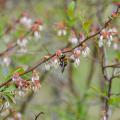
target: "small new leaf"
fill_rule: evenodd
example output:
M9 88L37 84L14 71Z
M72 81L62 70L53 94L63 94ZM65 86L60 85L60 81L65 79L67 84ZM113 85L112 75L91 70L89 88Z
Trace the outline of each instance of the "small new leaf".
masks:
M22 67L18 67L14 72L15 73L21 74L25 72L23 68Z
M75 2L73 1L71 1L68 6L68 10L70 11L74 11L75 7Z
M92 23L92 21L90 20L88 20L83 23L83 27L84 31L88 34L90 27Z

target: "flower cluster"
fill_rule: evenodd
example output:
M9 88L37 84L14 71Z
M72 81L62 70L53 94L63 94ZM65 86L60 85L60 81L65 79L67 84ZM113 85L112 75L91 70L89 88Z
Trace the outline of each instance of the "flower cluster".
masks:
M9 55L5 55L1 58L0 63L1 65L6 66L8 67L11 63L11 57L10 59Z
M54 56L53 58L45 63L45 70L47 71L51 69L49 68L52 68L57 69L59 66L59 60L57 56ZM45 59L49 57L50 56L45 56Z
M63 68L62 69L62 73L63 72L69 61L70 62L74 62L75 67L79 66L80 62L80 55L84 56L82 57L87 57L89 55L90 51L90 49L86 43L83 44L83 45L77 48L71 52L67 54L68 53L64 54L65 51L68 51L66 50L57 50L55 56L51 58L51 59L46 62L45 63L45 68L47 71L51 68L55 68L55 69L59 67ZM45 56L45 59L47 59L51 56Z
M22 96L24 96L26 91L30 88L30 82L26 80L25 80L19 76L19 73L15 73L12 77L12 80L15 84L19 91L19 95Z
M18 52L22 53L26 53L27 51L27 45L28 41L27 38L23 37L20 37L17 41L17 46L18 44L19 48Z
M32 74L32 79L31 77L32 83L32 89L35 91L41 87L39 75L37 71L35 69Z
M56 26L58 30L57 33L58 36L65 36L67 33L65 22L62 21L58 23L57 22Z
M104 29L101 31L98 43L99 47L101 47L105 45L108 45L106 46L110 47L113 41L113 37L117 37L116 36L118 33L116 28L112 28L108 29Z
M27 92L27 91L31 90L31 89L35 91L41 87L40 80L39 81L39 76L38 72L34 70L32 74L31 80L26 80L20 77L19 73L15 73L12 77L12 80L15 84L19 91L19 95L22 96L24 96Z
M72 44L77 44L78 43L78 39L76 34L75 31L71 31L71 34L69 40Z
M32 20L28 14L29 13L25 12L23 14L22 12L20 19L20 23L24 25L25 27L30 28L32 24Z
M41 38L41 33L40 33L43 29L43 21L40 19L39 19L35 21L32 26L31 29L34 35L34 36L36 39L37 40Z
M67 63L67 56L64 54L63 54L61 50L57 50L55 55L56 56L52 57L52 59L46 62L45 65L45 69L48 70L51 68L53 68L58 69L56 68L60 67L62 68L62 72L63 72L65 67L66 67ZM49 58L51 56L45 56L45 59Z
M83 43L83 45L81 47L82 56L85 57L87 57L90 53L90 49L86 43Z
M79 38L77 34L76 36L76 32L72 30L71 33L69 40L72 44L78 44L78 43L83 41L85 38L85 37L84 33L80 32L79 34Z
M49 71L52 66L51 61L47 61L46 63L45 61L45 70L48 71ZM45 60L49 58L50 56L51 55L48 55L44 56L44 58Z
M87 57L89 55L90 51L90 49L87 45L87 44L84 43L81 47L76 48L71 55L70 58L74 63L75 68L76 67L79 66L80 62L80 58L81 54L83 57Z
M75 68L76 67L79 66L80 62L80 56L81 52L79 48L78 48L74 50L72 55L70 57L70 61L71 59L74 63Z

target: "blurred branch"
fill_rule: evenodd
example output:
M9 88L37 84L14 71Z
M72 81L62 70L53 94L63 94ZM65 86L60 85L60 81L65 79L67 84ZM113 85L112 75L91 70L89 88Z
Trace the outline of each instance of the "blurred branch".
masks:
M17 47L17 44L15 44L9 47L4 51L0 53L0 57L4 55L8 52L12 50Z
M104 70L106 68L111 68L109 67L114 68L120 68L120 63L115 64L109 65L104 66Z
M12 50L18 46L16 42L15 44L7 48L7 49L0 53L0 57L4 55L8 52ZM29 33L30 35L31 31L32 30L28 31L22 36L24 37L28 36Z
M104 79L108 81L108 77L106 69L103 67L106 66L107 62L106 55L106 51L104 47L103 47L99 49L101 50L99 51L101 54L101 58L99 59L101 59L100 63L101 61L101 66L102 72Z
M111 93L111 96L120 96L120 93Z
M3 120L9 119L7 118L11 116L13 112L12 109L7 109L9 110L9 114L2 119Z
M41 114L44 114L44 112L41 112L37 114L35 118L35 120L37 120Z
M89 73L86 80L87 81L86 86L87 90L88 89L92 80L95 68L95 63L93 59L90 64L90 68L88 73ZM92 56L95 60L96 58L96 47L94 45L93 52L93 56Z
M103 5L105 4L100 4L104 1L102 0L97 0L97 10L96 15L98 20L101 26L102 24L103 20L102 22L102 17L101 10L103 10Z
M73 79L73 65L74 64L70 63L68 69L68 80L69 88L71 92L75 97L79 97L79 95L75 89Z
M101 81L101 91L104 92L105 85L105 81L107 81L109 82L108 84L109 84L108 87L110 85L111 87L112 82L110 81L110 83L109 81L109 76L106 70L105 68L104 70L104 66L106 66L107 62L106 56L106 52L104 47L102 47L102 49L101 47L99 51L101 54L101 59L100 57L101 62L100 60L101 64L102 74L104 78L105 79ZM106 111L105 112L102 116L102 120L104 120L104 119L108 120L108 111L109 107L108 103L109 99L109 96L108 95L104 97L102 95L101 97L102 103L106 105L103 105L102 107L102 111ZM108 92L106 93L108 94Z
M16 26L19 22L21 16L19 16L18 19L17 19L11 24L7 26L5 31L4 32L3 36L0 36L0 38L7 34L9 34Z
M112 79L109 79L108 86L108 90L107 95L108 99L105 99L105 116L106 120L109 120L109 113L108 115L109 107L109 100L111 96L112 81L114 79L110 78Z

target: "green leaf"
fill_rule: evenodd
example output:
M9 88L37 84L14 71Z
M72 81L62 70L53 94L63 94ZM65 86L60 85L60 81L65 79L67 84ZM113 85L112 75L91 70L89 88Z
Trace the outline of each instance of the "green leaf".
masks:
M70 11L74 11L75 7L75 1L71 1L68 6L68 10Z
M71 1L68 6L66 13L67 13L66 22L69 27L70 27L74 26L76 21L75 12L75 1Z
M68 18L66 19L71 20L75 19L74 13L75 9L75 2L73 1L69 3L67 11L67 16Z
M18 67L13 73L17 73L21 74L25 72L25 71L22 67Z
M82 26L83 26L84 31L88 34L88 33L90 29L90 25L91 27L92 21L90 20L88 20L84 22Z
M70 27L71 27L75 25L76 19L74 18L75 19L70 19L66 21L67 25Z
M7 101L14 103L16 103L14 99L14 98L13 94L7 93L9 94L5 94L7 95L3 97L5 97Z
M109 100L109 104L112 105L118 105L116 104L120 103L120 97L114 96L116 97L111 97Z
M9 87L5 88L6 89L2 92L11 92L15 90L16 89L15 85L10 85Z

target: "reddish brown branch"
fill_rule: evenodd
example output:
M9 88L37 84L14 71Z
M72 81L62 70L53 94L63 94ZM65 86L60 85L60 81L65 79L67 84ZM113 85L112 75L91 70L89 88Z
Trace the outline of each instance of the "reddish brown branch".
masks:
M84 40L74 47L69 50L66 50L62 52L65 53L71 52L75 49L83 45L83 43L87 42L88 40L100 34L102 30L106 28L109 24L110 23L111 23L114 18L117 18L115 17L112 18L110 17L107 22L105 22L104 26L94 34L85 38ZM32 67L27 70L22 74L21 75L27 74L28 73L32 71L38 67L42 64L46 62L55 56L57 54L54 54L49 57L50 58L40 60L40 62L39 62ZM9 80L1 84L0 83L0 87L2 87L9 83L10 81L11 83L12 78L9 79ZM116 14L120 13L119 12L119 9L117 9Z

